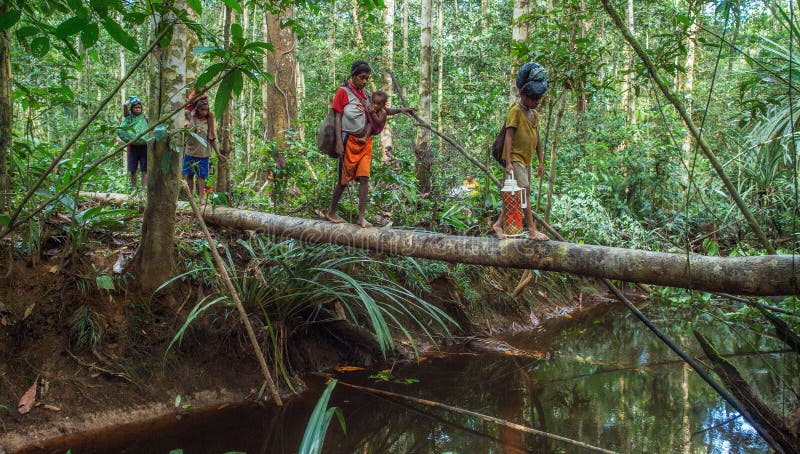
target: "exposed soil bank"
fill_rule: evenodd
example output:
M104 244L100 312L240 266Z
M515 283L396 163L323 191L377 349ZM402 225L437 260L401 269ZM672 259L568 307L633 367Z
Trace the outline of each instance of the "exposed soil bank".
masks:
M93 282L92 269L110 267L123 250L109 248L92 252L92 264L65 270L50 262L33 264L19 259L2 265L0 285L0 452L15 452L53 437L161 416L260 398L261 375L243 334L232 336L215 332L213 326L202 326L165 357L165 350L204 289L182 287L183 302L173 297L145 302L131 293L98 290L96 286L80 287L83 281ZM486 268L496 289L477 289L485 294L493 291L485 304L467 305L456 286L444 278L433 282L427 299L445 310L462 325L455 338L444 343L456 343L469 336L489 336L504 332L531 328L549 319L568 320L583 309L598 307L611 300L604 297L585 297L582 293L551 295L535 282L516 300L509 295L520 274ZM370 365L381 358L367 347L355 346L351 339L343 338L341 329L334 337L312 333L292 343L292 364L299 373L347 364ZM77 308L90 306L100 317L102 340L95 349L79 349L73 325ZM34 382L39 383L38 404L28 414L20 415L15 406ZM400 357L409 357L407 348L400 343ZM286 395L292 392L283 386Z

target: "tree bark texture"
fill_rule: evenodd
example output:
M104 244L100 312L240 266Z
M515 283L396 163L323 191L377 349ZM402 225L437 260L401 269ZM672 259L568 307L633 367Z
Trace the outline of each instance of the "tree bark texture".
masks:
M10 195L10 178L8 164L11 151L13 119L12 80L10 40L9 30L4 30L0 35L0 212L5 211ZM0 15L7 13L8 6L4 5L0 7Z
M268 39L274 46L274 51L268 55L268 63L267 70L274 78L274 83L268 84L267 89L267 130L268 138L275 138L277 145L275 160L279 168L284 167L283 153L286 148L286 132L294 127L297 117L296 74L296 38L290 27L281 28L281 22L287 20L294 20L295 14L293 8L287 8L279 14L268 14Z
M540 242L523 239L505 239L470 237L384 228L364 228L351 224L335 224L320 220L289 217L223 207L206 207L203 214L207 222L222 226L256 231L279 237L287 237L314 243L332 243L397 256L405 256L476 265L565 272L586 276L693 289L706 291L757 295L779 295L800 294L800 256L780 255L737 257L716 257L676 254L554 241ZM128 198L124 194L90 193L91 197L116 204Z
M164 139L154 143L148 154L148 163L147 194L148 200L143 217L141 241L136 256L135 264L141 286L145 292L153 291L175 274L175 248L174 233L176 221L175 214L180 185L182 135L173 136L167 135ZM173 26L174 30L168 46L160 50L158 79L154 82L156 97L151 98L151 102L156 103L159 110L153 118L159 118L164 114L180 108L185 102L184 92L188 47L188 29L180 24L172 26L170 22L174 17L166 16L158 27ZM182 128L184 120L183 115L174 115L168 127L168 131L177 131ZM177 0L173 3L177 9L189 9L185 0Z
M432 117L431 102L432 78L432 0L422 0L420 44L420 75L419 98L419 116L430 125ZM429 193L432 187L431 176L432 171L431 134L427 129L418 129L415 147L417 185L419 193Z

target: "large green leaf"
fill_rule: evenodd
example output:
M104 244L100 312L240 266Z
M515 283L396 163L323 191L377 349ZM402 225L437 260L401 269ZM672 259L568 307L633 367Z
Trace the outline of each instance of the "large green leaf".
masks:
M65 39L79 33L83 28L86 22L86 20L76 16L68 19L64 21L56 27L55 34L58 38Z
M236 11L241 13L243 11L241 6L239 2L236 0L223 0L226 5L232 9Z
M37 58L41 58L45 56L49 52L50 46L49 39L45 36L40 36L33 39L30 45L31 52L33 56Z
M219 85L214 105L214 113L216 118L220 118L227 107L230 100L231 100L234 81L233 73L237 72L239 71L233 71L224 77ZM241 74L238 75L241 79Z
M84 48L89 48L93 47L98 40L99 36L99 26L93 22L86 25L81 31L80 38Z
M241 70L237 69L231 72L232 84L233 92L238 96L240 95L243 89L243 76Z
M195 84L196 88L203 88L210 82L223 70L227 67L227 63L218 63L210 66L201 74L199 75Z
M81 0L67 0L68 5L73 12L78 16L86 19L89 15L89 10L86 8Z
M244 30L241 24L235 23L231 25L231 34L233 37L237 37L241 38L244 37Z
M104 18L102 21L102 25L112 38L128 50L134 53L139 53L140 50L136 39L129 34L116 22L108 18Z
M21 16L20 11L16 10L12 10L1 16L0 17L0 32L1 32L11 27L17 23Z

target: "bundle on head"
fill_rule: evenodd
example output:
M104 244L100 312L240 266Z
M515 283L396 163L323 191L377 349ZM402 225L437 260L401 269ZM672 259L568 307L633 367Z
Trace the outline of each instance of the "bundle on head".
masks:
M130 96L128 99L128 104L131 108L136 105L138 104L138 105L142 106L142 103L140 99L136 96Z
M548 85L547 73L544 67L534 62L527 62L519 69L516 80L516 85L522 95L523 94L534 99L539 99L546 92Z

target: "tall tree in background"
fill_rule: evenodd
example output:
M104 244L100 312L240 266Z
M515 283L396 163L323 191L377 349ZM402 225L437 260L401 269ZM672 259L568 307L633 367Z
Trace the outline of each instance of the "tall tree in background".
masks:
M623 113L628 120L629 124L635 124L636 100L634 85L634 53L627 45L624 49L625 66L625 70L622 81L622 87L621 91L622 97L621 101ZM628 0L627 7L627 22L628 28L633 35L634 31L634 4L633 0Z
M277 13L267 12L267 25L268 39L274 47L273 51L267 54L267 72L273 76L274 82L267 84L267 121L266 126L268 139L275 139L276 143L275 161L278 168L282 169L285 165L284 153L287 147L286 138L287 131L293 128L297 121L296 66L296 36L290 27L281 27L282 23L295 20L295 15L293 7L289 7ZM273 191L274 196L278 195Z
M0 212L5 211L10 194L10 180L8 166L8 159L11 151L13 118L12 80L9 30L3 30L0 34ZM8 12L8 6L4 4L0 9L0 17Z
M420 118L430 124L432 117L431 103L432 73L432 0L422 0L421 16L420 53L419 114ZM426 193L431 191L432 154L430 145L431 133L427 128L418 128L415 150L417 185L419 192Z
M383 70L381 85L381 90L387 94L387 107L391 107L393 88L390 72L393 71L394 63L394 32L395 0L384 0L385 8L383 12L383 30L385 38L382 55ZM388 147L393 147L391 125L387 123L381 134L381 156L383 164L388 161Z
M219 137L219 152L224 158L219 158L217 162L217 176L215 184L215 191L223 193L230 194L230 157L233 151L232 146L232 128L233 106L233 95L229 101L219 120L218 139ZM227 5L224 8L224 16L223 39L225 48L229 51L231 43L231 28L234 18L234 13L231 7Z
M701 17L691 8L689 12L691 21L688 31L686 51L685 70L685 77L681 89L685 102L687 114L691 116L693 112L693 93L695 72L696 49ZM692 151L694 142L691 134L688 130L684 137L682 146L683 158L688 160Z
M528 40L530 34L530 30L527 21L522 18L529 13L530 3L525 0L514 0L512 18L512 28L511 45L512 49L518 48L522 46L524 42ZM518 90L515 83L516 78L516 74L521 65L526 62L523 59L517 58L511 61L509 85L509 105L513 104L516 100L518 95Z
M140 284L145 292L152 292L175 274L175 232L177 200L180 186L180 152L182 145L182 136L168 134L153 144L148 160L151 164L148 169L147 188L148 201L143 215L141 240L134 261ZM163 27L174 27L168 44L157 52L157 78L153 81L154 95L151 99L151 119L157 119L181 107L185 104L186 71L188 48L188 29L183 25L175 24L176 19L173 14L166 14L157 24L154 36L158 35ZM182 128L184 119L182 115L174 115L168 122L168 131L177 131ZM177 10L189 8L185 0L174 0L173 5Z

